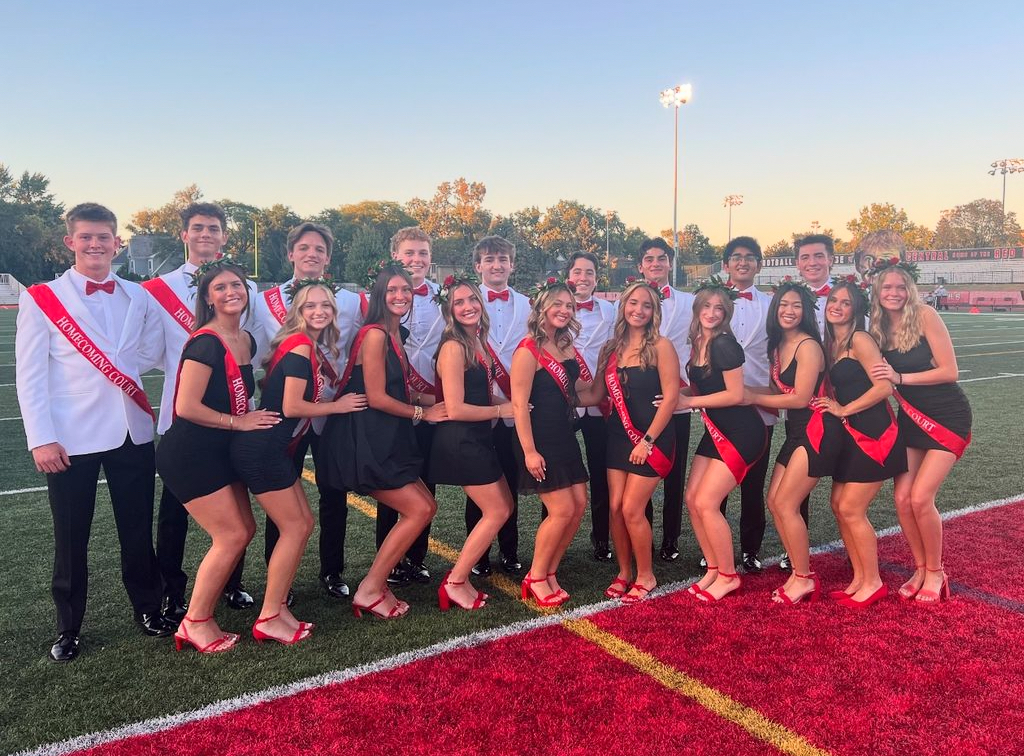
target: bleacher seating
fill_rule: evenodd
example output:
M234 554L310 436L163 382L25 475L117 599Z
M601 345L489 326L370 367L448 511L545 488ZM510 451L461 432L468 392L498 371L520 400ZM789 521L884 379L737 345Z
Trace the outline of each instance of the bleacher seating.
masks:
M25 287L15 278L11 274L5 273L0 273L0 306L9 306L17 304L21 292Z

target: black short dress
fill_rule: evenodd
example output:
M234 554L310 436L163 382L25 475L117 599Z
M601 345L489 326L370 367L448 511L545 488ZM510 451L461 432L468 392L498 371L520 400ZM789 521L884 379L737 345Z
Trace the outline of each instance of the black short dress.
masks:
M514 445L518 463L518 486L520 493L544 493L563 489L589 480L575 432L576 416L575 408L566 399L559 385L546 369L540 368L535 372L529 401L533 408L529 414L535 448L546 462L546 472L544 481L537 481L525 467L525 455L520 444ZM574 358L560 362L568 375L570 385L574 385L580 374L580 367Z
M459 421L449 420L435 426L430 459L429 476L432 483L462 486L491 484L499 480L503 474L496 454L490 420L476 421ZM464 371L464 402L469 405L491 407L491 394L487 368L478 361Z
M880 465L861 448L839 418L826 412L824 418L824 435L819 455L809 451L809 476L814 477L832 477L834 482L878 482L892 478L907 470L906 448L901 435L897 433L894 444ZM847 356L838 360L829 371L829 378L836 401L843 406L850 403L872 388L871 380L857 359ZM886 399L845 419L849 425L872 439L879 439L892 422L891 407Z
M419 480L423 461L411 419L369 408L361 411L332 415L326 422L320 441L315 462L321 480L327 487L369 494L375 491L400 488ZM390 346L386 354L386 394L400 402L410 403L401 360ZM355 365L342 394L366 393L362 365Z
M312 402L315 392L311 363L308 358L290 352L283 355L272 371L264 380L258 409L281 413L281 422L270 428L234 433L231 440L231 461L238 475L252 493L256 495L271 491L278 491L291 487L299 477L301 468L287 452L297 426L305 421L299 418L285 418L282 410L285 379L291 377L306 380L306 387L303 398Z
M972 413L967 397L957 382L935 385L898 385L896 389L910 405L963 439L967 439L971 433ZM932 354L928 341L922 336L918 344L908 352L900 352L896 350L886 350L882 354L895 371L901 374L910 374L933 369ZM927 433L909 417L901 407L898 416L899 431L907 447L926 450L934 449L948 451L946 447Z
M784 467L788 466L790 460L796 449L801 447L808 448L807 426L813 412L810 408L802 407L795 409L787 409L785 423L786 437L777 455L775 463ZM779 382L788 387L794 387L798 366L796 354L785 369L779 373ZM822 370L818 376L814 390L814 397L817 395L826 374Z
M213 493L239 480L230 458L230 446L234 432L224 429L205 427L177 416L158 444L156 454L157 468L163 483L180 502L185 503ZM217 337L207 334L199 334L187 342L183 350L181 361L192 360L211 367L212 373L201 402L206 406L225 415L231 415L231 400L228 389L225 365L225 348ZM239 365L248 395L252 397L255 387L252 364ZM255 340L250 336L250 354L255 353Z
M646 367L633 366L617 369L629 417L637 430L643 434L653 421L658 409L652 403L661 392L661 383L657 366ZM649 464L636 465L628 460L635 446L628 436L618 412L613 405L607 426L607 468L647 477L661 477ZM669 460L673 460L675 451L675 432L673 417L654 441L654 445L663 452Z
M719 430L732 444L748 466L757 461L766 450L767 434L766 426L753 405L737 405L733 406L703 410ZM708 395L725 390L724 372L741 367L745 360L743 349L731 334L725 333L713 339L709 346L709 362L708 366L687 365L687 372L691 385L696 387L700 395ZM698 445L694 454L721 460L721 456L709 432L707 428Z

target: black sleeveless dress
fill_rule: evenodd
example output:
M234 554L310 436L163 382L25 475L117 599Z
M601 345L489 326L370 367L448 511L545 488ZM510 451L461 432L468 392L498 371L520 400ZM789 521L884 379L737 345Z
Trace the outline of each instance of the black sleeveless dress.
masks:
M901 434L898 434L892 448L881 465L864 452L838 418L830 414L824 414L824 436L820 455L809 450L809 476L814 477L832 477L834 482L877 482L892 478L907 471L906 448ZM845 406L872 388L872 382L857 359L843 356L829 370L829 377L836 401ZM846 418L847 422L857 430L873 439L879 438L891 423L891 406L886 399L871 407Z
M289 352L283 356L270 374L264 379L259 408L281 413L281 422L270 428L233 434L230 451L232 464L241 479L253 494L283 490L293 485L301 472L301 459L297 465L287 452L295 431L302 419L284 417L282 409L285 378L292 377L307 381L304 396L305 401L313 401L315 390L311 363L308 358Z
M491 421L456 421L450 420L439 424L435 427L430 459L429 474L432 483L462 486L491 484L499 480L503 474L495 451ZM476 406L491 406L491 394L487 370L484 365L476 362L464 372L464 402Z
M239 476L231 464L230 451L232 437L246 432L223 429L202 426L177 416L158 444L156 452L156 464L163 483L180 502L185 503L213 493L239 480ZM208 334L200 334L186 343L180 361L193 360L210 367L212 372L201 403L215 411L231 415L231 404L224 361L226 352L220 340ZM252 364L239 365L248 395L253 396L255 388ZM250 354L255 354L255 341L250 334Z
M808 449L807 425L813 413L812 409L805 407L794 409L787 409L785 423L786 437L777 455L775 463L784 467L788 465L794 451L801 447ZM791 387L795 385L798 363L795 353L793 358L785 370L780 371L779 380L785 385ZM825 372L821 371L818 376L814 391L816 397L824 378Z
M642 433L651 425L658 410L652 403L657 395L661 394L661 383L657 367L651 366L645 369L638 366L618 368L618 377L622 387L627 410L634 427ZM635 446L626 433L618 412L613 405L607 426L607 468L647 477L660 477L650 464L636 465L628 460ZM661 450L669 460L674 460L675 444L675 432L673 427L674 417L654 441L655 446Z
M972 411L966 396L959 384L954 382L944 384L916 386L910 385L897 385L896 389L910 405L964 439L970 434L972 422ZM896 372L903 374L922 372L933 368L931 348L923 335L918 344L907 353L889 349L883 352L884 357ZM926 450L935 449L948 451L948 449L921 429L900 407L898 415L899 432L907 447Z
M371 408L362 411L333 415L326 422L319 445L315 462L321 480L327 487L367 494L377 491L401 488L419 479L423 462L411 419L396 416ZM401 361L389 345L386 355L386 394L401 402L408 403L409 399ZM343 393L366 393L362 365L355 365Z
M534 445L546 462L546 478L539 483L526 468L524 454L520 444L515 444L515 451L519 465L518 476L518 488L521 493L543 493L563 489L589 480L575 432L576 409L568 403L555 379L542 367L535 372L529 401L533 406L530 416ZM574 385L580 374L580 368L574 358L561 362L568 375L570 385Z
M745 462L749 465L758 460L765 451L767 436L766 426L755 408L750 405L742 405L705 410L708 416L721 432L734 446ZM708 366L687 365L687 371L690 383L696 387L700 396L725 391L723 372L741 367L745 360L742 348L731 334L722 334L712 340L709 346L709 362ZM721 456L709 432L706 430L694 454L721 460Z

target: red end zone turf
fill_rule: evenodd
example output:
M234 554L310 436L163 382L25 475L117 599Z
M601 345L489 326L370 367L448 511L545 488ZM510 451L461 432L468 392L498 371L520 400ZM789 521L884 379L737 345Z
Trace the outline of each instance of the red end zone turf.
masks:
M784 579L776 569L745 580L742 594L709 608L680 593L590 617L597 626L806 739L807 745L832 754L913 756L917 754L1024 754L1024 654L1020 653L1024 616L1013 608L1023 595L1020 586L1004 584L1024 541L1024 504L1018 503L961 517L947 523L947 569L969 592L933 608L910 606L892 597L865 611L848 610L829 601L787 609L771 604L768 593ZM346 754L352 751L394 754L715 754L719 756L778 753L759 723L745 730L563 628L553 627L450 653L150 735L135 737L90 749L88 754ZM840 552L816 557L813 561L827 588L842 587L848 578L844 555ZM909 557L900 533L879 544L883 560L905 565ZM887 572L883 576L894 591L904 578Z

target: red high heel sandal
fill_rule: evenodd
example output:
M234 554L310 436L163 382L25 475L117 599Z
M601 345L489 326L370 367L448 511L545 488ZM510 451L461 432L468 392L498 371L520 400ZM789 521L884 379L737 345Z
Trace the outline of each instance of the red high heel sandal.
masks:
M634 604L647 599L650 592L655 587L648 588L638 583L634 583L629 590L636 590L642 593L639 595L631 595L628 592L621 596L621 602L624 604Z
M773 594L781 600L775 603L787 606L794 606L801 603L805 599L810 603L818 600L820 593L820 583L817 575L813 572L805 575L793 572L796 578L813 581L813 587L811 591L800 596L794 600L785 593L784 586L777 589Z
M383 620L389 620L398 618L404 616L407 612L407 608L403 611L403 602L398 601L390 611L386 612L375 609L379 604L384 601L389 592L386 588L377 600L367 605L358 604L353 600L352 605L353 613L357 619L362 619L362 611L367 611L373 616Z
M937 592L931 590L921 589L917 592L913 600L915 604L926 605L933 605L951 598L951 592L949 586L948 576L944 574L944 566L934 570L926 567L926 572L939 572L943 573L943 579L939 591Z
M884 598L888 595L888 587L884 584L872 594L865 599L861 601L854 600L850 595L844 600L839 600L839 604L848 608L863 609L867 608Z
M226 633L201 648L196 641L189 637L184 622L188 622L197 624L209 621L213 615L203 619L195 619L185 616L179 626L178 630L174 634L176 652L180 652L185 645L190 645L199 653L205 654L223 652L228 650L236 645L240 638L239 634Z
M716 598L711 594L705 590L701 590L699 594L695 594L695 598L699 601L709 605L718 603L728 596L738 593L742 586L742 580L737 573L726 573L719 571L719 576L731 579L735 578L741 583L720 598Z
M465 610L470 611L477 610L485 606L484 594L478 591L473 603L470 607L463 606L454 601L448 592L446 586L449 585L464 585L466 581L454 581L448 580L452 571L448 571L445 575L438 589L438 597L439 607L442 612L446 612L453 604Z
M903 600L912 600L920 590L920 588L915 589L910 587L911 581L907 581L898 591L899 598ZM917 570L927 570L926 565L915 565L915 578Z
M609 586L609 587L605 589L604 594L607 598L622 598L630 589L630 585L628 581L624 580L620 577L616 577Z
M692 597L696 597L704 593L704 589L699 586L698 581L690 585L687 589L686 593ZM707 572L718 571L718 567L709 565L705 568Z
M266 618L257 619L252 628L252 636L260 645L265 640L275 641L284 645L293 645L311 636L311 631L301 626L296 630L293 636L289 639L282 639L271 635L259 629L258 625L275 620L281 615L279 613Z
M568 600L567 594L563 596L563 593L555 592L545 597L539 597L533 588L533 584L538 583L543 583L547 581L547 576L540 578L532 578L528 573L521 584L521 596L524 601L531 597L540 607L556 607L561 605Z
M311 631L316 627L315 623L295 620L298 622L300 630L306 630ZM287 600L281 602L281 606L287 606Z

